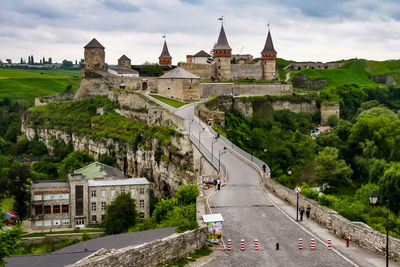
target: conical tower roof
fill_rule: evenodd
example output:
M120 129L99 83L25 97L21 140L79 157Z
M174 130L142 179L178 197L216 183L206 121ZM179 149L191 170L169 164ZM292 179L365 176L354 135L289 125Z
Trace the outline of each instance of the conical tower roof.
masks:
M121 56L118 60L119 61L125 60L130 61L130 59L125 55Z
M84 48L100 48L104 49L105 47L100 44L94 37Z
M164 44L161 55L160 55L159 59L165 58L172 59L172 57L170 56L166 42L166 41L165 39Z
M231 50L231 48L228 43L226 35L224 29L223 25L222 24L218 40L216 44L213 49L215 50L218 49L224 49Z
M269 30L268 33L264 48L261 53L263 54L264 53L277 53L274 48L271 35Z

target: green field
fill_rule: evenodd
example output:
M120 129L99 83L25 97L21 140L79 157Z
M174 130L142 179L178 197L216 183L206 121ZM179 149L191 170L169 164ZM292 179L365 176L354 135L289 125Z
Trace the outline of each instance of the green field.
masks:
M68 85L72 85L73 92L78 89L80 84L81 74L79 70L52 69L48 70L36 70L0 68L0 100L6 97L10 98L14 102L23 103L29 105L33 104L36 97L51 95L63 92Z
M149 95L160 101L166 104L176 108L179 108L189 103L185 102L182 102L175 100L164 97L158 95L152 94Z

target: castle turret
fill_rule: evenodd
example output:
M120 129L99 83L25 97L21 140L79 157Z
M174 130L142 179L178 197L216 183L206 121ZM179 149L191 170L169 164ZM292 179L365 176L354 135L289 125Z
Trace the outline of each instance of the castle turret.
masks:
M261 52L262 61L260 62L262 63L263 79L265 79L269 80L274 79L277 77L276 66L276 57L277 53L274 48L270 31L268 31L268 33L264 48Z
M213 53L216 64L216 68L217 78L220 80L230 80L230 68L231 52L232 50L228 43L224 29L223 25L222 24L218 40L216 44L213 49Z
M118 67L120 68L124 68L131 69L131 60L125 55L121 56L118 60Z
M167 45L166 40L164 40L164 44L161 55L160 54L159 61L159 65L171 65L172 63L172 58L169 53Z
M100 44L94 37L84 48L84 62L82 65L82 74L84 78L86 70L96 70L107 71L107 65L105 62L105 50L104 52L105 47Z

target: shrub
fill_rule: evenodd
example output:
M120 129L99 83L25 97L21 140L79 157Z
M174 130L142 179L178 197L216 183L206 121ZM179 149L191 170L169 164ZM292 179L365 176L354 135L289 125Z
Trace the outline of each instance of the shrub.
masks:
M188 185L185 185L183 186L177 191L175 196L178 201L179 205L189 205L195 203L196 203L196 198L199 193L199 190L196 184L192 184Z

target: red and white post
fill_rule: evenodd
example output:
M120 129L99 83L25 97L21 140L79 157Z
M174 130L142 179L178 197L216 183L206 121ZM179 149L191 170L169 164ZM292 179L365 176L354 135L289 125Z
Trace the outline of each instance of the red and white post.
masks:
M311 250L315 250L315 240L313 239L311 239Z
M245 240L243 239L241 239L241 246L240 250L243 251L245 250Z
M231 251L231 239L228 239L227 242L227 249L225 250L230 251Z
M299 250L302 250L303 246L302 239L299 239Z
M328 250L331 250L332 248L331 239L328 239L328 245L327 243Z
M259 249L258 239L255 239L254 242L254 250L258 251Z

